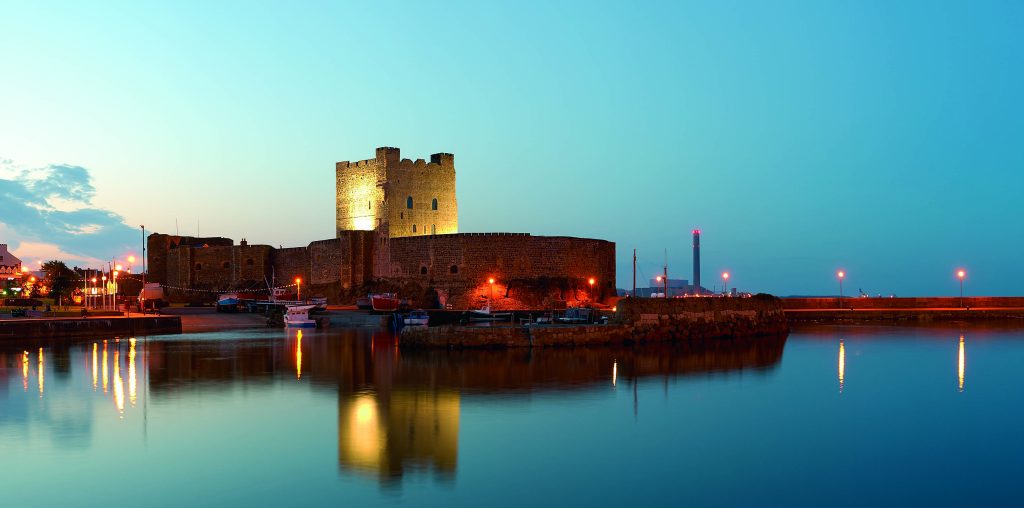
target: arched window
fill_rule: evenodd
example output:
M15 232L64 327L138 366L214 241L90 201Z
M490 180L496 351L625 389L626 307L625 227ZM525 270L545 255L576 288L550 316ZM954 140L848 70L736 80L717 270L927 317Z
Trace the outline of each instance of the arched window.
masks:
M408 198L407 196L407 209L412 209L413 207L413 199L410 195Z
M417 232L417 228L415 224L413 225L412 226L412 232L415 233Z
M456 265L452 265L450 268L450 273L453 274L457 274L459 270L458 266Z
M202 264L200 263L196 263L195 266L195 270L197 271L201 271L202 269Z
M436 198L435 197L432 201L432 210L438 210L438 202Z
M420 270L420 274L422 275L426 275L428 270L426 266L421 266Z
M431 224L431 235L436 235L436 225Z

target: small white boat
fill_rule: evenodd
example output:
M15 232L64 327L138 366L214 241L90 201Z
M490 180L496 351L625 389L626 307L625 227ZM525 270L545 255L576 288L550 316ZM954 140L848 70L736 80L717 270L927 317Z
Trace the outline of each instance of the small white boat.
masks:
M286 327L299 328L316 328L316 321L308 318L309 311L315 308L315 305L296 305L286 307L286 311L284 315L284 323Z
M502 319L508 319L511 317L511 313L493 313L489 304L482 307L481 309L468 311L469 317L471 321L494 321Z
M427 312L422 310L415 310L404 316L403 317L403 324L407 326L427 326L429 321L429 316Z

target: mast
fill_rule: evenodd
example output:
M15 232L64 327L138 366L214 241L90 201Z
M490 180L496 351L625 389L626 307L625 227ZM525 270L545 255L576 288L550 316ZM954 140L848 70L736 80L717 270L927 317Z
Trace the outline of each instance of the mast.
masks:
M636 250L634 247L633 252L633 286L632 290L631 297L636 298L636 263L637 261Z

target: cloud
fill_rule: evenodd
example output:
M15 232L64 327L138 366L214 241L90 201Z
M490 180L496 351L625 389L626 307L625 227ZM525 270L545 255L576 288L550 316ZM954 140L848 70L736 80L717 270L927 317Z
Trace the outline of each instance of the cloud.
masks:
M17 254L21 245L35 253L57 253L67 256L64 260L88 262L119 255L139 242L139 232L124 223L123 217L111 211L95 207L92 203L95 191L89 170L81 166L67 165L51 165L41 168L23 169L8 159L0 159L0 170L10 178L0 178L0 224L5 235L0 242L10 243Z

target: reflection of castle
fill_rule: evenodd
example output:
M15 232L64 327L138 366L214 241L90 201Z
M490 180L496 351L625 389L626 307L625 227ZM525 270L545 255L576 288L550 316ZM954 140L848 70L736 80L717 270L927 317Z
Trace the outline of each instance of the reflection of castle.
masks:
M370 392L339 396L338 433L338 460L342 468L379 475L382 480L401 477L408 467L425 470L432 469L440 473L455 475L457 457L460 402L460 395L455 391L435 392L403 390L383 396Z
M456 201L454 155L433 154L430 161L402 159L398 148L378 148L374 159L336 163L336 238L309 243L306 247L276 249L266 245L250 245L243 241L238 245L228 238L198 238L153 234L148 238L149 280L175 287L222 289L244 287L259 283L272 274L284 282L300 277L311 290L334 300L351 297L373 282L401 285L409 298L422 298L425 306L435 299L463 308L479 306L482 300L493 298L494 307L517 308L575 304L615 295L615 244L604 240L503 233L458 233L458 210Z

